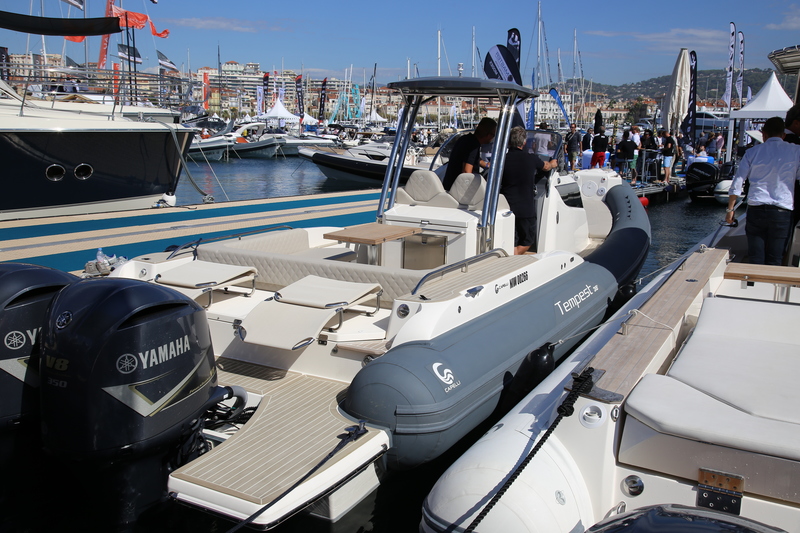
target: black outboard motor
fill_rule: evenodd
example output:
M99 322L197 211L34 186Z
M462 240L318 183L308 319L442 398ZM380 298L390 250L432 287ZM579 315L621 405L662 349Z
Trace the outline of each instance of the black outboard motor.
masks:
M169 288L136 280L108 278L97 280L82 280L61 291L52 303L42 334L41 378L42 438L44 447L58 465L64 467L65 490L92 504L92 511L110 511L99 518L109 526L133 523L143 511L166 498L166 484L169 471L189 459L194 442L200 442L201 417L205 411L223 398L216 386L216 372L209 328L204 310L192 300Z
M688 167L685 177L686 183L686 187L689 192L690 198L693 201L714 200L714 189L716 185L720 180L719 171L719 167L713 163L701 162L695 162Z
M0 360L0 458L5 482L0 490L0 503L18 492L25 493L24 481L38 478L31 470L39 461L37 454L40 448L38 411L39 407L39 383L38 364L41 328L44 322L47 308L59 290L79 279L68 273L36 265L17 263L0 263Z

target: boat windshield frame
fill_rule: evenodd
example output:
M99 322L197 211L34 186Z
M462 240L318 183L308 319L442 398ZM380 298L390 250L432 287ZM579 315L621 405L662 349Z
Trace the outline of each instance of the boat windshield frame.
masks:
M486 185L486 197L478 226L479 236L478 252L482 253L493 248L494 234L494 223L498 202L500 183L505 161L505 152L512 123L512 119L518 104L529 98L539 96L532 89L506 81L458 77L431 77L411 79L388 83L388 87L399 92L403 99L405 112L401 113L398 120L397 137L392 149L387 166L377 212L377 221L382 222L384 212L394 206L401 173L405 158L398 155L406 153L415 125L415 120L421 106L430 101L439 97L484 98L494 98L499 100L500 104L497 132L492 145L493 163L489 168Z

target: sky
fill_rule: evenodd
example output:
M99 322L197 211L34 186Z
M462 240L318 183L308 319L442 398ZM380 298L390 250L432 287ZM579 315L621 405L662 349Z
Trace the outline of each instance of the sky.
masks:
M468 0L437 2L417 0L363 2L235 0L121 0L115 1L125 9L149 15L158 31L170 30L167 39L153 37L148 29L136 30L136 45L144 59L144 69L153 70L157 67L156 48L180 67L193 70L205 66L216 67L218 47L222 61L258 62L263 70L290 69L314 78L335 77L342 79L350 71L354 82L369 80L376 63L378 83L406 78L410 66L411 76L451 75L458 75L458 63L463 63L465 77L473 75L473 32L480 57L474 70L482 77L482 59L493 45L506 43L507 30L516 26L521 34L521 66L523 82L529 85L536 58L537 2L517 2L512 10L509 3ZM800 4L776 0L728 0L724 2L639 2L629 3L611 2L606 9L598 9L597 1L573 0L569 2L546 0L541 3L552 81L557 81L557 58L559 48L563 74L568 78L573 76L573 36L575 32L584 77L600 83L619 85L671 74L682 46L697 52L699 70L726 68L728 61L729 23L734 22L745 38L745 81L747 68L774 68L766 55L773 50L800 44ZM0 10L37 15L82 17L83 13L62 0L0 0ZM11 53L42 52L42 38L0 29L0 46L8 47ZM84 44L66 42L66 54L79 63L84 63ZM88 17L104 15L106 0L86 0ZM61 53L66 40L59 37L46 37L47 53ZM97 61L100 37L89 37L89 61ZM441 60L437 60L437 33L441 31ZM116 51L115 43L122 37L112 36L110 51Z

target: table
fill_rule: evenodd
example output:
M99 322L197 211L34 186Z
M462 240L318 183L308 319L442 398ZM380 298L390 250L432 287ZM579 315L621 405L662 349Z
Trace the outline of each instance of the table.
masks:
M391 225L374 222L360 225L353 226L336 231L324 234L322 238L345 242L368 245L368 264L377 264L376 246L384 242L402 239L408 236L422 232L423 228Z

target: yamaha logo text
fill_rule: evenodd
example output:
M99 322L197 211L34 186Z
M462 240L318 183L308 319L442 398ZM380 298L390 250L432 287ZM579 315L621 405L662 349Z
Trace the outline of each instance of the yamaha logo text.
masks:
M138 357L141 362L142 369L148 369L188 352L190 348L188 335L182 338L178 338L161 346L138 353ZM126 373L130 372L130 362L128 362L126 368L127 372L120 370L121 372Z

